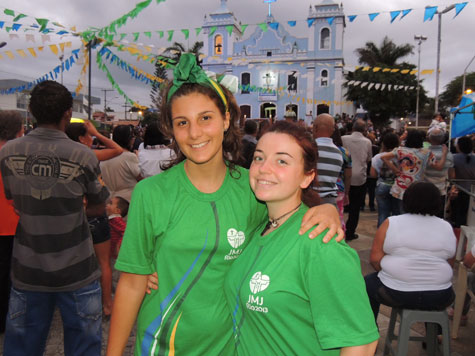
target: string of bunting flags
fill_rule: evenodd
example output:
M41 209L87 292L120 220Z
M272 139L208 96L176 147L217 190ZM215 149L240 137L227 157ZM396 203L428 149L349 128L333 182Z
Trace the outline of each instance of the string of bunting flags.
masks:
M58 55L60 51L64 54L65 48L71 48L73 42L61 42L63 43L53 44L46 46L32 47L25 49L18 49L14 51L7 50L0 53L0 60L4 59L4 56L12 60L15 59L16 55L20 56L20 57L24 58L28 56L28 54L36 58L37 56L37 52L43 52L46 47L50 49L53 54Z
M56 80L60 74L65 71L69 71L74 63L78 60L78 54L81 49L76 49L72 51L71 56L64 61L62 65L57 66L48 73L40 77L35 80L23 85L6 89L0 90L0 95L7 95L21 92L25 90L29 90L33 88L37 84L46 80Z

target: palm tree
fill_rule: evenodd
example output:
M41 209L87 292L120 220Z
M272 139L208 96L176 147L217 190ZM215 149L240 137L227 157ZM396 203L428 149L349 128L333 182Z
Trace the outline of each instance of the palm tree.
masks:
M186 49L184 45L178 42L174 42L172 46L166 48L162 55L162 56L166 58L171 59L177 63L182 53L187 52L192 53L196 56L198 64L201 64L202 60L198 57L202 54L201 51L204 45L204 41L196 41L191 48Z
M398 60L412 53L414 46L409 44L406 44L398 46L390 39L386 36L383 40L379 48L374 42L367 42L363 48L358 48L355 52L359 55L359 64L366 64L370 66L379 66L383 65L388 66L394 66Z

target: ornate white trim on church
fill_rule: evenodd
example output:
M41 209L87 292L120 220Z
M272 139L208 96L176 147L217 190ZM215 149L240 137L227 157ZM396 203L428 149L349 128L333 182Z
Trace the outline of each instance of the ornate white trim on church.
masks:
M251 118L275 117L282 120L284 112L290 108L296 112L297 118L305 120L309 124L316 114L327 112L333 114L350 113L354 110L351 105L342 104L345 100L342 86L343 78L343 40L345 24L345 18L342 5L338 5L331 0L324 0L319 4L310 6L306 23L295 28L302 33L307 32L306 37L297 37L287 31L293 30L287 24L288 19L275 19L271 13L271 4L278 7L278 2L269 1L269 12L265 18L266 23L279 23L277 29L268 26L267 32L257 26L252 34L248 28L246 35L242 35L240 23L228 8L228 0L221 0L220 8L209 15L205 15L203 30L205 37L204 49L206 56L203 61L203 68L218 73L226 73L238 76L240 84L244 86L235 96L241 108L242 117ZM255 88L265 88L271 91L255 90ZM215 26L215 31L211 36L207 36ZM313 23L308 28L307 23Z

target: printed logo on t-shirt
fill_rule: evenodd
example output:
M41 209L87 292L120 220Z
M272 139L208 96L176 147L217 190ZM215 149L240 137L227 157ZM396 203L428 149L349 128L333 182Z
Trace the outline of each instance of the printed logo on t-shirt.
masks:
M235 259L242 253L242 249L238 249L245 241L245 234L241 231L239 231L233 228L229 228L227 232L227 239L232 248L229 253L225 256L224 260L231 260Z
M258 312L267 313L268 309L264 304L264 297L255 295L267 289L270 284L270 276L262 274L263 273L259 271L254 274L251 278L249 283L251 294L249 295L248 300L245 306L250 310Z

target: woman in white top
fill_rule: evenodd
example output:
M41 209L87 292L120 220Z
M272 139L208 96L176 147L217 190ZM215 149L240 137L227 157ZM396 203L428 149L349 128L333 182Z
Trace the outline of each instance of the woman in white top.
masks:
M146 127L144 138L144 142L139 146L138 155L139 164L142 177L145 178L158 174L162 172L162 167L161 169L162 162L168 162L174 159L173 151L167 146L169 143L165 137L159 130L157 124L151 124Z
M449 261L455 256L456 239L450 224L436 216L439 210L440 200L440 192L434 184L425 182L415 182L406 191L403 198L403 207L406 214L390 217L384 221L377 231L372 247L370 261L373 267L378 271L365 277L367 291L376 321L379 310L380 304L400 308L430 310L443 310L453 302L454 294L452 287L452 268Z

